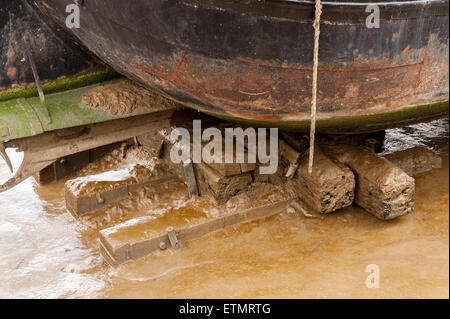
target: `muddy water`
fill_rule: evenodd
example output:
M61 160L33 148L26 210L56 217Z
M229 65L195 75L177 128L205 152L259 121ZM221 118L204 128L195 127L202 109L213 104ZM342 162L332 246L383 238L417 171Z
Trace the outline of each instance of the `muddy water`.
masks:
M389 131L387 135L386 152L418 146L426 146L444 156L444 168L420 175L416 179L416 204L414 213L391 221L380 221L356 207L351 207L322 218L311 218L291 210L268 218L231 228L185 244L180 251L165 250L113 269L105 265L99 255L96 240L99 230L132 217L153 215L157 218L178 211L198 209L214 214L215 207L206 200L185 204L184 189L178 184L155 185L155 195L146 198L136 194L94 216L77 221L66 211L63 196L63 181L44 187L37 186L33 179L28 179L13 190L0 194L0 298L77 298L98 297L163 298L194 297L245 298L249 297L314 298L338 297L375 298L449 297L449 237L448 120L441 120ZM380 270L380 289L367 289L365 282L368 275L365 270L368 264L377 264ZM80 174L97 173L109 169L124 169L123 165L108 159L97 163ZM0 163L0 180L5 180L9 173L4 163ZM20 154L10 153L16 168L20 161Z

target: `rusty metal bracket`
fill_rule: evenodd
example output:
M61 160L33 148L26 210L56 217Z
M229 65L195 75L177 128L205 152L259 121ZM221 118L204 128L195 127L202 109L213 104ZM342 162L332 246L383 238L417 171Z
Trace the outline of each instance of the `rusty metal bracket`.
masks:
M148 133L150 131L169 125L169 119L174 111L162 111L144 115L110 121L96 124L88 125L85 133L70 139L64 139L58 138L58 131L48 132L35 136L24 138L2 143L0 147L0 153L11 169L11 163L5 152L6 148L16 148L20 151L24 151L24 160L14 176L0 186L0 192L6 191L54 162L59 158L101 146L110 144L140 135Z
M166 229L170 244L171 244L172 248L176 250L180 248L181 246L177 237L177 234L173 227L169 227Z

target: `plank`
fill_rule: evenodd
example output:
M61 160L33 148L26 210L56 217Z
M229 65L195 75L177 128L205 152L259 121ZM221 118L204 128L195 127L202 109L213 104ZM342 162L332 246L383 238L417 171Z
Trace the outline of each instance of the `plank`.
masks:
M413 211L414 204L415 184L414 179L401 169L386 159L379 156L373 151L367 147L344 144L327 144L321 146L326 150L326 154L334 158L350 167L356 176L355 203L363 208L368 212L380 219L387 220L395 218L409 213Z
M294 178L297 183L298 187L297 191L300 198L313 209L316 213L330 213L342 208L346 207L352 204L354 198L355 184L355 177L351 170L343 164L325 155L319 146L315 146L313 168L311 175L308 171L309 155L309 150L306 151L300 162L296 175Z
M415 147L405 150L399 151L385 155L384 158L385 158L395 165L399 167L404 171L410 176L413 176L425 172L430 171L435 168L442 168L442 158L438 155L431 151L423 147Z
M170 246L170 243L167 231L161 231L157 232L153 231L155 220L150 216L132 220L101 231L99 239L100 252L106 261L114 267L129 260L136 260L153 252ZM291 200L285 200L272 204L254 208L222 216L207 220L200 211L196 224L190 226L178 228L174 227L178 239L182 246L184 242L193 240L222 229L242 223L267 217L278 213L285 209Z

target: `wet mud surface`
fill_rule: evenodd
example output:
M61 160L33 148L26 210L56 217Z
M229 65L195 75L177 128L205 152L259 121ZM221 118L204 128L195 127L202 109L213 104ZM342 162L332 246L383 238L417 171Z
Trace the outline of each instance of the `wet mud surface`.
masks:
M152 216L164 227L174 222L175 215L188 220L193 212L201 210L206 216L214 216L221 209L233 209L233 201L226 207L218 207L209 199L187 200L186 190L180 183L172 181L150 186L152 191L138 192L90 216L75 220L65 207L64 196L64 180L42 187L38 186L32 178L0 196L0 298L185 298L262 298L266 297L283 298L414 298L449 298L449 234L448 119L388 131L384 154L417 146L423 146L443 155L443 167L416 176L415 212L391 221L381 221L354 205L321 217L290 208L277 215L226 229L186 243L177 251L170 249L153 253L136 261L128 262L114 269L104 264L98 249L97 239L100 230L137 217ZM141 153L131 151L123 161L111 156L91 164L76 176L124 169L131 164L151 165ZM380 289L366 288L366 266L376 264L380 269ZM0 180L4 180L10 175L6 165L0 162ZM15 168L20 164L21 154L11 153Z
M170 100L152 92L127 79L120 79L120 80L112 84L97 87L87 92L82 98L82 104L84 107L105 109L114 115L124 115L132 113L136 109L140 107L146 107L148 108L157 107L161 109L170 109L174 107L181 107L180 105Z

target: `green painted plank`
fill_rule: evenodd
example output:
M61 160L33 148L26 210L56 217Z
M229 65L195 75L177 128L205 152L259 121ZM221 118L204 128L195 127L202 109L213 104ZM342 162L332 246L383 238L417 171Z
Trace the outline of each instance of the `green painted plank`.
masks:
M27 106L25 106L25 101L22 99L18 99L0 103L0 133L0 141L27 136L31 136L43 133L43 128L40 123L39 119L33 109L31 109Z
M81 100L83 95L92 88L116 82L111 81L53 94L46 95L44 104L36 97L16 99L0 102L0 142L26 137L33 136L48 131L84 125L148 113L150 111L145 108L139 108L130 114L124 115L113 115L108 112L98 109L92 109L81 106ZM50 122L48 115L50 115Z
M106 81L120 77L120 74L108 67L103 67L98 70L68 78L59 79L54 81L47 82L42 84L42 87L44 94L50 94L58 92L61 92ZM31 86L29 87L5 90L6 91L0 91L0 102L3 101L20 98L26 98L38 96L37 88Z

